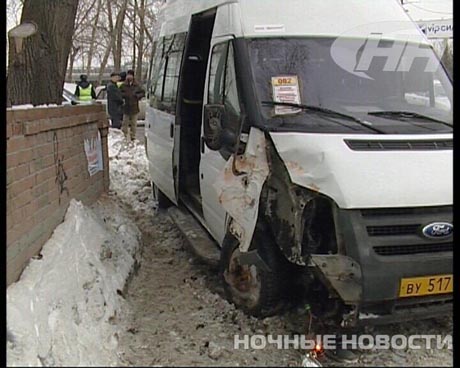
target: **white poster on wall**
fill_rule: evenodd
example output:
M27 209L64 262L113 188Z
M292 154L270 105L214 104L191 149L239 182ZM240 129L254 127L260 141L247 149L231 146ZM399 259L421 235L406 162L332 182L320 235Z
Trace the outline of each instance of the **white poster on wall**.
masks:
M91 177L100 171L103 171L103 163L102 146L100 133L98 130L97 136L89 139L85 139L84 142L85 151L87 159L88 165L88 171Z

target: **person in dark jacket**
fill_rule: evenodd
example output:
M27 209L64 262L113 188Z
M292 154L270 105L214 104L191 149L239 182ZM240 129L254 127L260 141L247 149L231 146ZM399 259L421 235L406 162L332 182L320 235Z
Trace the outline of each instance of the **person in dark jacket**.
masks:
M114 72L110 74L111 80L107 86L107 96L108 112L110 116L111 120L111 124L113 128L121 129L122 124L123 112L123 98L120 89L117 84L119 81L119 74Z
M91 102L91 101L96 99L96 93L94 88L92 84L88 82L87 77L87 76L83 74L81 75L80 76L80 80L77 84L77 86L74 94L78 99L81 102Z
M134 76L134 71L130 69L127 73L126 81L122 85L120 89L124 100L122 129L126 137L128 138L128 128L130 128L130 140L133 141L136 137L137 118L139 113L139 101L145 96L145 92L143 88L135 81Z

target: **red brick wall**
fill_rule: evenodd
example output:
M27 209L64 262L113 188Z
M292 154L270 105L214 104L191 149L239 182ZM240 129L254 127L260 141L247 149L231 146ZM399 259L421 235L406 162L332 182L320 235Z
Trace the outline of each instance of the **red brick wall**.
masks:
M49 238L57 225L62 222L70 200L74 198L88 205L95 202L100 195L109 188L109 167L107 137L108 127L105 109L99 104L89 106L65 106L19 110L7 109L7 285L16 281L31 257L38 254L44 244ZM104 170L90 177L84 146L84 139L97 136L98 129L101 135L104 166Z

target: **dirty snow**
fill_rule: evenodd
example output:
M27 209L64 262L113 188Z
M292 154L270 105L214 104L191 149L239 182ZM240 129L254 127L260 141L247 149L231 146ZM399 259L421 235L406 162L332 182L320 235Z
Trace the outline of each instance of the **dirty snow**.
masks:
M31 109L35 107L31 104L25 104L23 105L14 105L8 108L7 110L10 109L16 110L16 109L20 110L27 109Z
M145 152L145 147L137 141L133 142L129 142L125 139L122 131L118 129L110 129L108 139L109 153L110 163L109 161L110 175L110 188L114 195L117 195L122 202L131 205L132 209L139 215L145 212L151 212L154 205L151 194L150 179L148 171L148 162Z
M38 108L42 108L57 107L61 107L65 105L49 104L43 104L35 106L31 104L25 104L23 105L14 105L6 109L20 110Z
M55 107L59 107L63 105L51 104L41 104L43 105L38 105L34 107L41 108Z
M117 293L123 289L126 281L135 263L140 246L140 234L137 228L116 204L103 198L91 209L76 200L71 201L63 223L56 228L52 236L42 249L39 256L32 260L21 276L20 280L7 288L7 317L8 339L7 357L8 365L58 366L67 365L117 365L117 353L118 327L110 322L120 313L122 299ZM104 219L104 213L114 215L109 226Z

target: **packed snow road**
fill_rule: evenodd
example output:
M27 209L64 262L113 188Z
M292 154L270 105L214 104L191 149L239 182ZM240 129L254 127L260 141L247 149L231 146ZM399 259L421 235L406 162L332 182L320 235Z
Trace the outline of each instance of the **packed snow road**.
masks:
M308 328L307 312L301 307L289 309L281 316L259 319L247 316L224 299L220 280L216 272L199 263L188 250L178 230L166 214L156 211L150 192L148 166L143 146L139 141L135 145L124 143L121 131L111 130L109 137L112 194L117 196L132 209L132 214L142 234L143 247L140 266L129 284L125 296L127 308L121 320L121 332L119 338L118 356L122 365L129 366L203 365L216 366L244 366L248 365L289 366L300 366L305 351L293 349L282 350L268 343L265 349L234 349L234 336L247 334L282 335L305 334ZM370 349L363 352L358 362L348 366L452 366L452 349L428 350L423 348L419 350L386 350ZM453 328L452 318L438 319L370 328L362 332L371 335L381 334L398 335L430 334L451 335ZM333 366L338 364L323 357L323 366ZM317 333L329 333L326 331L313 331Z

